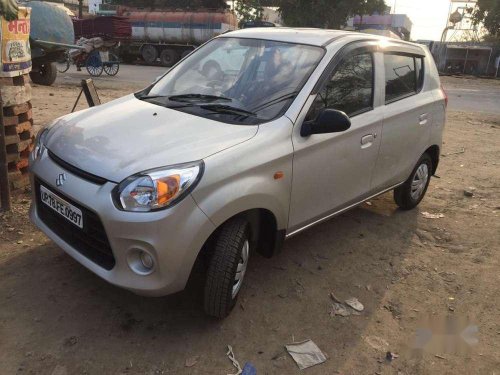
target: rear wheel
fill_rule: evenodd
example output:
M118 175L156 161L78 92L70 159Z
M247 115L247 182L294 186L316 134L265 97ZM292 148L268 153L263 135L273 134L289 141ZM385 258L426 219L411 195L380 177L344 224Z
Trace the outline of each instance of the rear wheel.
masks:
M178 60L178 55L175 50L170 49L166 49L161 52L160 59L161 64L166 67L170 67L174 65Z
M404 210L410 210L416 207L421 202L425 195L429 185L433 167L431 157L426 153L421 157L409 178L405 183L394 190L394 200L399 207Z
M111 76L115 76L119 71L120 67L119 57L114 54L110 54L110 61L105 63L104 64L104 71L107 75Z
M155 63L157 61L158 55L158 50L152 45L146 45L142 47L141 52L142 57L146 63L151 64Z
M57 67L56 63L46 63L48 64L43 64L37 67L38 68L30 73L30 77L33 83L46 86L51 86L55 81L57 77Z
M249 225L247 221L241 218L235 218L225 224L220 230L214 245L214 251L208 269L204 295L204 302L205 312L209 315L219 318L223 318L227 317L235 305L244 280L248 264L250 252L250 234Z

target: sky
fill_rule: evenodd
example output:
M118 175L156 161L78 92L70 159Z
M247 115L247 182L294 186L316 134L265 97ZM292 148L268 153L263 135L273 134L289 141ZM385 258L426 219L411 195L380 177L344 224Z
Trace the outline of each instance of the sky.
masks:
M427 40L440 40L443 31L445 27L450 4L450 0L385 0L387 5L392 7L392 13L403 14L407 14L413 24L411 35L412 40L424 39Z

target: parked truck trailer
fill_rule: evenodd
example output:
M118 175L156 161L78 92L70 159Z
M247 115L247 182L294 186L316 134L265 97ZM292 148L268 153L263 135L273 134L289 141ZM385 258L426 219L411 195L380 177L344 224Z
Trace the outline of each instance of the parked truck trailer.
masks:
M132 37L128 40L121 43L120 54L125 61L131 61L140 56L146 63L152 64L159 62L163 65L169 67L191 52L197 46L222 33L236 29L238 24L235 14L227 10L200 11L140 9L127 7L118 7L117 15L129 18L132 25Z

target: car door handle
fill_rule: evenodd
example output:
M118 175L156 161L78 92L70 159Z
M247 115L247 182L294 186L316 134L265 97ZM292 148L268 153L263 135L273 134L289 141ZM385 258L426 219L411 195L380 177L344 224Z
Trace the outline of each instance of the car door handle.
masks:
M368 134L370 135L366 135L361 138L361 148L366 148L370 147L373 143L373 142L376 137L376 135L372 134Z
M423 126L424 124L425 126L428 122L429 115L426 113L419 116L419 124Z

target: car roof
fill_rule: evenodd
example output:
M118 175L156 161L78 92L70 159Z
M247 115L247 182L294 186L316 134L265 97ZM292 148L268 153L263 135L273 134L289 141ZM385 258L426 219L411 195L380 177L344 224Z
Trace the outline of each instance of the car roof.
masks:
M401 40L389 38L382 36L342 30L332 30L313 28L299 28L277 27L264 27L260 28L254 28L235 30L221 35L220 37L230 37L251 38L269 40L281 42L303 44L318 46L327 46L331 41L348 36L361 40L390 40L399 44L405 44L411 46L415 44Z
M252 38L295 43L322 46L326 44L334 38L349 34L349 32L338 30L330 30L307 28L267 27L263 27L259 28L255 28L243 29L232 31L223 35L225 37L231 37Z

